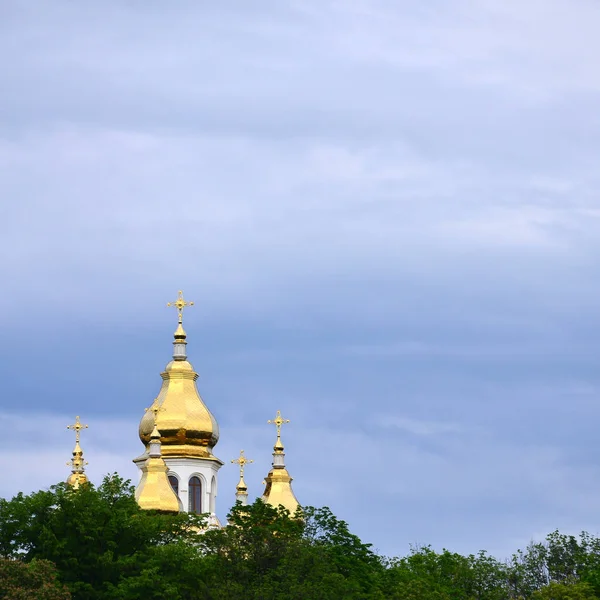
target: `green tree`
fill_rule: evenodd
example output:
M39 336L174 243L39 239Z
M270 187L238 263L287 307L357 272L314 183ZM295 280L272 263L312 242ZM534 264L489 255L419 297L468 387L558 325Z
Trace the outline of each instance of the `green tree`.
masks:
M67 588L57 581L56 567L50 561L37 560L27 563L17 559L0 558L0 599L5 600L30 600L34 598L38 600L70 600L71 596Z
M250 506L236 505L228 515L228 527L206 533L202 541L203 551L210 566L211 579L208 586L212 599L259 599L264 600L284 598L303 600L318 599L325 600L343 598L352 599L377 598L378 577L383 565L366 544L362 544L358 538L349 532L347 524L335 518L329 510L306 507L292 516L283 507L275 508L258 500Z
M509 564L509 582L513 597L530 597L537 591L546 588L552 584L563 584L571 586L579 582L587 583L597 596L600 592L600 540L583 531L578 538L555 531L549 534L543 542L529 544L525 551L520 550L514 554Z
M407 557L390 560L383 578L383 589L387 598L397 599L418 600L505 600L508 595L506 566L483 552L476 555L464 556L444 550L440 553L436 553L429 546L414 549Z
M598 598L589 584L582 582L574 582L563 581L559 582L553 582L534 592L531 597L532 600L595 600Z
M142 511L136 503L131 485L116 475L106 477L97 489L89 483L76 490L63 484L26 496L19 494L10 501L0 500L0 553L7 558L21 558L27 562L36 559L47 559L56 565L60 580L67 584L75 600L102 600L118 596L123 580L142 577L150 563L155 565L165 545L178 544L183 553L186 548L190 556L198 556L193 546L198 537L197 529L204 522L194 515L164 515Z
M292 516L282 507L275 508L258 500L250 506L235 505L229 513L227 527L205 531L205 520L195 515L177 515L143 511L137 506L131 484L114 475L106 477L98 488L88 483L76 491L63 484L27 496L19 493L13 500L0 500L0 600L20 600L26 598L52 600L75 600L274 600L282 598L293 600L539 600L590 600L600 597L600 540L584 533L577 537L552 532L544 542L531 544L505 564L484 553L465 556L445 550L437 553L428 546L414 549L406 557L387 559L378 556L326 508L305 507Z

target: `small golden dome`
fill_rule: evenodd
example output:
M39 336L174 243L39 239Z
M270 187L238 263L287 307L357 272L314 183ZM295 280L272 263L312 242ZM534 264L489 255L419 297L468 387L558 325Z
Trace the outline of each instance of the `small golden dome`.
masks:
M248 489L244 479L243 476L240 476L240 479L236 487L236 492L239 493L243 493L247 494L247 489Z
M179 501L169 482L167 475L168 469L163 459L160 457L149 457L146 462L142 470L142 477L136 489L135 496L139 506L145 510L155 510L169 512L179 512Z
M68 485L76 489L81 485L89 482L87 475L83 472L73 472L68 478L66 482Z
M188 336L183 328L182 323L180 322L173 336L177 339L184 339Z
M266 486L262 498L263 501L275 507L282 505L293 515L298 507L299 503L291 487L292 478L286 468L272 468L265 481Z
M85 466L87 463L84 459L82 450L79 442L80 438L80 434L82 430L88 428L88 425L85 425L80 422L80 417L76 415L75 423L66 427L74 431L75 431L76 437L75 446L73 451L71 460L66 464L72 468L72 473L67 479L66 483L74 489L78 489L80 485L89 481L85 472Z
M275 419L267 421L268 423L276 425L277 437L274 447L272 468L269 472L264 482L265 489L261 499L265 502L275 507L281 505L285 508L293 515L299 506L299 503L295 495L291 486L292 478L285 467L284 458L284 447L280 437L281 427L284 424L289 423L289 419L284 419L278 409Z

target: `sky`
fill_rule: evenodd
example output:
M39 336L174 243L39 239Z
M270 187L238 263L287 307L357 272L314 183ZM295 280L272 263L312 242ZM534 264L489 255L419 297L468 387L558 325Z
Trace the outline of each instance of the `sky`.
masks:
M245 470L251 498L262 494L262 481L270 467L274 428L266 423L279 408L291 422L282 429L287 463L300 504L327 507L383 555L405 555L415 543L469 554L484 549L501 558L554 530L599 534L600 462L600 278L600 114L600 4L595 0L287 0L54 2L5 0L0 5L0 365L0 497L45 488L67 477L74 435L65 428L78 414L89 427L81 436L93 482L114 471L137 483L138 422L160 389L160 373L170 358L177 313L165 306L181 291L196 304L185 314L189 358L199 374L198 390L221 426L218 513L222 520L233 503L237 469L230 462L242 447L255 462Z

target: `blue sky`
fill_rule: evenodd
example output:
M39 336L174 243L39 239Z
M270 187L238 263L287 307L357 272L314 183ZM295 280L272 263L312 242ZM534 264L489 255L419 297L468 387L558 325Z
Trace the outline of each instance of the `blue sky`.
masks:
M199 391L221 425L221 439L214 452L223 459L218 504L222 518L232 502L237 471L229 462L242 446L255 462L246 470L250 493L257 496L270 465L273 429L265 423L279 408L292 422L284 431L288 465L300 503L328 506L380 552L404 555L412 542L469 553L485 548L501 557L554 529L599 533L600 449L599 195L600 5L592 0L400 2L389 0L215 2L7 2L0 5L0 251L0 354L2 439L0 496L39 489L66 477L73 439L65 427L77 413L91 426L82 436L93 480L114 469L136 481L137 422L160 388L159 373L169 359L176 315L164 305L181 290L196 303L186 317L190 359L200 374Z

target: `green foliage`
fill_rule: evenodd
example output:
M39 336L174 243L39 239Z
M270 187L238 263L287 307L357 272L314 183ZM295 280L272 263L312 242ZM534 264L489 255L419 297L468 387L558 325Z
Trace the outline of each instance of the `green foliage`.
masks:
M510 560L510 589L515 597L521 596L527 598L532 597L536 591L544 589L558 590L560 584L567 588L581 582L587 584L596 596L600 595L600 539L595 538L584 532L578 538L571 535L565 535L555 531L547 536L544 542L530 544L525 551L518 551Z
M380 561L357 537L349 533L346 523L335 518L328 509L306 508L292 517L283 507L275 508L258 500L252 506L236 505L228 515L228 527L206 533L202 542L203 550L211 568L210 590L212 599L266 599L274 598L307 599L314 598L367 598L370 590L376 583Z
M593 600L597 598L589 584L582 582L572 583L565 581L559 582L553 582L534 592L531 596L532 600Z
M67 588L57 581L56 567L50 562L42 560L34 560L28 563L18 559L0 558L0 597L4 600L30 600L34 598L38 600L70 600L71 596Z
M206 521L194 515L160 514L139 509L129 483L112 474L97 488L88 484L75 491L63 484L27 496L20 494L11 500L0 500L0 594L0 600L18 600L33 598L44 600L221 600L339 600L600 600L600 540L584 533L576 537L553 532L541 543L531 544L504 563L484 553L465 556L445 550L438 552L427 546L414 549L405 557L389 559L377 555L326 508L305 507L292 516L283 507L275 508L258 500L250 506L234 505L228 516L228 527L200 532Z
M506 567L495 559L482 552L476 556L472 555L467 557L445 550L441 553L436 553L429 547L414 549L409 556L390 561L384 576L386 597L411 600L431 599L448 600L501 600L507 598Z
M76 491L62 483L47 490L27 496L20 494L10 501L0 500L0 554L7 558L21 558L26 561L45 559L55 564L61 580L68 586L75 600L102 600L106 598L120 598L119 587L124 579L141 577L146 567L166 544L179 544L195 556L192 543L198 536L191 527L203 523L194 516L153 514L141 510L136 503L131 486L116 475L105 478L101 486L96 489L91 485L85 485Z

